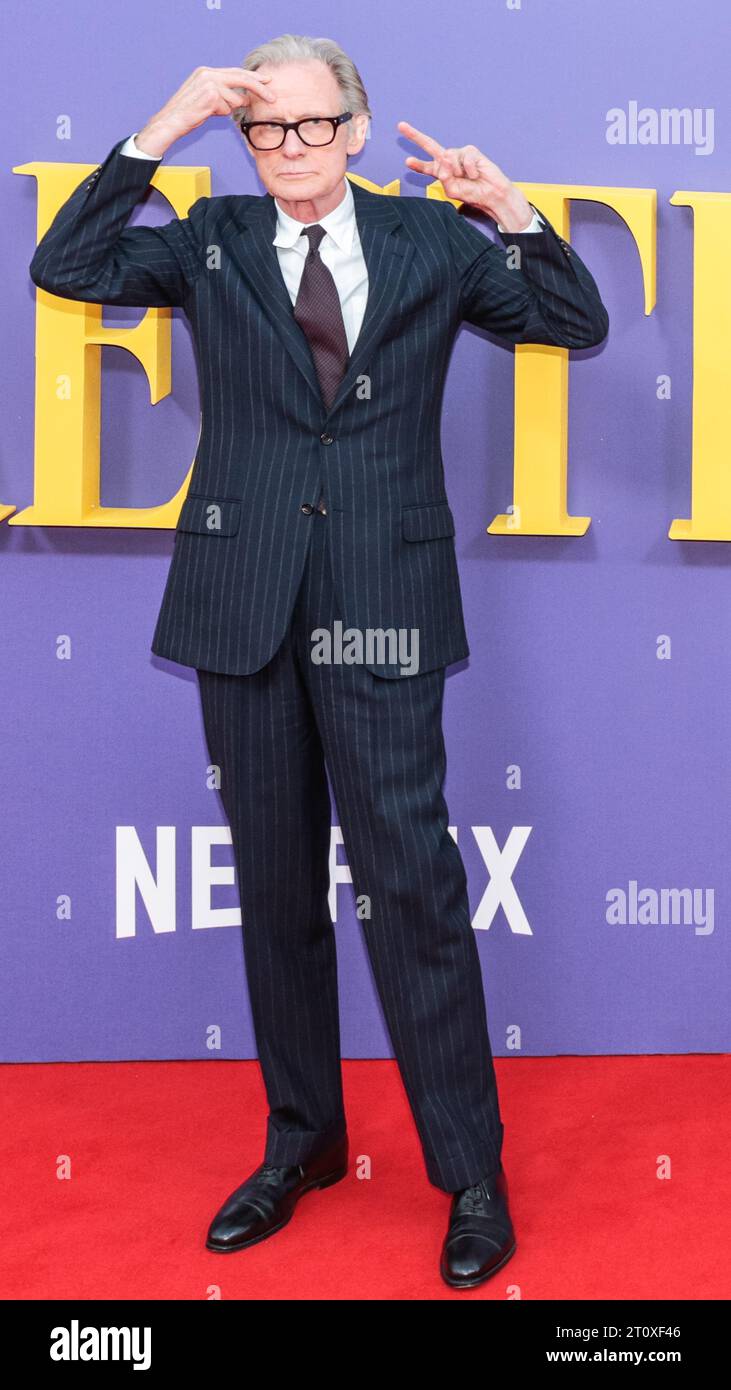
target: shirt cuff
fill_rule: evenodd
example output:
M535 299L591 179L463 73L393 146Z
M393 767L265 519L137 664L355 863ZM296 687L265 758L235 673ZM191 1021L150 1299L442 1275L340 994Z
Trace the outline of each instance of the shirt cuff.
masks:
M520 233L510 232L506 234L517 234L522 235L528 233L538 232L542 231L545 224L539 213L533 208L533 216L531 221L526 228L521 229ZM497 223L498 230L504 234L507 230L499 223ZM534 205L530 204L531 208Z
M161 157L149 155L140 149L135 143L136 132L128 138L121 147L119 153L125 156L144 159L159 160Z

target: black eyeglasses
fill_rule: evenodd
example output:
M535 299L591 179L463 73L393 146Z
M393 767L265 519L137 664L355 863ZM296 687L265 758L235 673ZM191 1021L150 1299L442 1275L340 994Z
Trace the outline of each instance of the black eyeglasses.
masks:
M259 121L248 121L242 117L239 122L241 130L253 148L261 150L270 150L279 148L284 142L288 130L295 130L300 140L308 146L323 146L332 143L340 125L351 118L353 113L346 112L334 117L319 117L305 118L295 122Z

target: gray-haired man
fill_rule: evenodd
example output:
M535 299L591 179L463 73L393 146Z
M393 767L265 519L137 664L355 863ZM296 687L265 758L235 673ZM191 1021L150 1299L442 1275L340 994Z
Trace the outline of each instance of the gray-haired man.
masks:
M441 182L445 195L490 214L513 255L481 234L446 200L378 196L345 178L347 161L362 150L370 116L364 85L351 59L332 41L287 35L256 48L239 68L198 68L141 130L118 145L60 211L32 258L32 279L52 293L104 303L181 306L192 324L201 381L202 431L152 646L154 653L196 668L210 759L221 767L221 789L235 853L252 1017L269 1105L265 1160L228 1198L209 1227L207 1248L225 1253L247 1247L283 1228L304 1191L337 1183L347 1172L348 1141L342 1097L335 941L328 903L331 778L356 893L366 905L364 931L374 975L431 1181L452 1195L440 1269L450 1286L472 1287L496 1272L516 1250L501 1155L503 1136L477 946L470 920L465 873L442 791L446 763L441 721L445 667L469 655L440 443L441 406L452 342L463 320L510 340L589 348L606 336L608 320L595 283L580 259L499 168L472 144L449 150L404 121L399 126L428 156L405 162ZM228 114L240 123L266 194L199 198L185 217L156 228L124 226L166 150L210 117ZM350 630L418 633L418 665L366 647L363 661L312 661L311 635L338 624Z

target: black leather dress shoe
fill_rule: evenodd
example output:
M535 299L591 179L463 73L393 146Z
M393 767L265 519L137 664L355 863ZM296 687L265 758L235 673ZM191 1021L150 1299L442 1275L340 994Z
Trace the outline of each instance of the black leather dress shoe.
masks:
M510 1259L516 1248L516 1241L508 1206L507 1180L501 1164L497 1173L472 1186L454 1193L452 1198L449 1224L443 1245L439 1270L446 1283L455 1288L474 1287L495 1273Z
M207 1248L220 1253L243 1249L270 1236L287 1224L294 1212L298 1199L310 1189L328 1187L346 1176L348 1160L348 1135L305 1164L278 1166L263 1163L234 1191L221 1208L210 1225L206 1241Z

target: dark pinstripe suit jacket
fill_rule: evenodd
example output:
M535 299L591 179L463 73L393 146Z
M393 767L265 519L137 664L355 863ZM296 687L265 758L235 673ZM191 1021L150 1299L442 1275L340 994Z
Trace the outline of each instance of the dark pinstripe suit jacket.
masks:
M587 348L604 340L609 320L591 273L549 224L538 234L500 233L505 246L520 246L521 269L508 268L508 251L487 238L449 203L418 197L382 196L351 184L370 287L365 317L338 394L329 412L323 404L308 341L295 320L273 243L277 212L271 194L200 197L185 217L156 228L124 227L157 167L155 162L121 156L121 140L61 208L34 253L29 272L35 284L58 296L113 305L181 306L191 322L201 387L202 425L190 486L178 523L171 564L152 643L152 652L183 664L230 673L253 673L269 660L285 634L302 572L312 517L300 509L323 494L327 505L332 567L345 627L419 630L419 671L441 667L468 655L455 550L453 517L446 494L440 440L442 398L453 339L463 320L510 341ZM401 666L372 664L371 671L399 678Z

